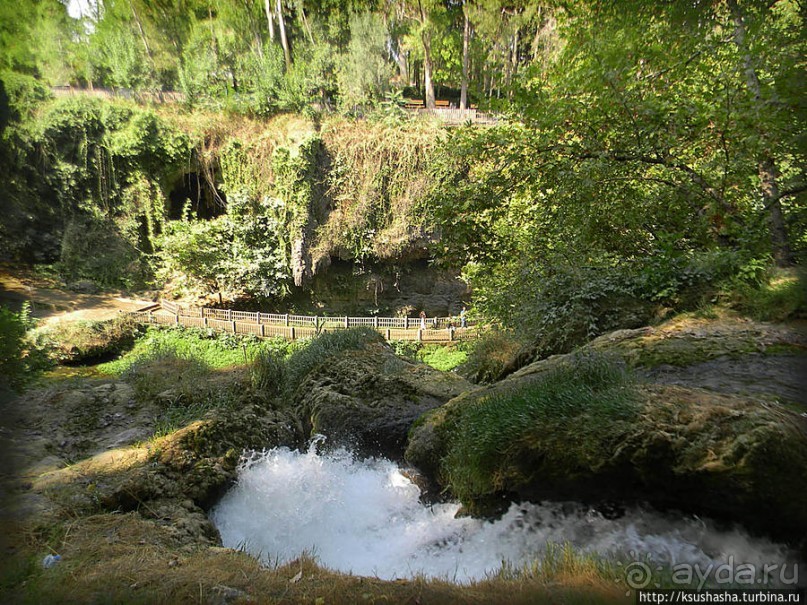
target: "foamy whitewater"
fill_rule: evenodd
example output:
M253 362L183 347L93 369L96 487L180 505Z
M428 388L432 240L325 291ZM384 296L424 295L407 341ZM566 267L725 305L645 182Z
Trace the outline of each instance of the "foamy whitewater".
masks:
M499 570L504 560L517 567L543 554L548 543L571 543L580 551L619 556L627 561L637 558L659 564L719 565L732 560L757 566L786 561L785 547L735 531L717 531L709 523L696 519L674 519L636 509L612 521L595 512L573 504L513 504L502 518L494 522L454 517L460 505L453 503L426 506L419 501L420 491L393 462L377 459L357 460L344 449L320 456L313 445L305 454L284 448L253 454L241 462L237 484L211 512L211 519L220 531L224 546L244 550L267 564L283 564L305 552L314 556L321 565L336 570L385 579L404 578L419 574L465 583Z

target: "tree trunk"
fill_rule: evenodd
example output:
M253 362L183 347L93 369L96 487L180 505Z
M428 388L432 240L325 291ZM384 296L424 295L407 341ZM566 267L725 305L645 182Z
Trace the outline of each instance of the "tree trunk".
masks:
M779 173L776 161L771 152L769 136L762 126L759 133L763 148L758 164L758 174L762 198L769 225L772 250L776 264L783 267L793 264L793 255L789 243L781 205L781 197L778 182ZM756 124L763 124L762 116L767 106L762 97L762 91L753 60L745 39L745 25L742 12L736 0L727 0L734 20L734 42L742 57L746 79L746 85L753 98L756 115Z
M435 98L434 87L432 77L431 36L424 28L422 35L422 40L424 48L424 85L425 107L428 109L435 109Z
M287 69L291 68L292 61L287 38L285 25L282 8L282 0L277 0L276 5L276 15L280 36L281 43L283 50Z
M304 10L303 2L301 1L298 7L299 15L300 20L304 30L305 31L310 42L313 46L314 42L313 35Z
M786 227L780 201L780 192L778 184L779 173L776 164L772 158L766 157L759 163L758 171L761 182L761 189L765 208L768 213L771 241L775 261L778 266L783 267L792 265L794 261L792 251L788 241Z
M460 100L460 109L468 109L467 97L469 73L469 57L470 35L470 22L465 4L463 1L463 21L464 19L463 30L462 69L461 91Z
M149 61L153 68L154 64L152 53L141 22L138 14L136 10L133 2L129 0L129 4L138 28L139 33L145 49Z
M275 36L274 23L271 5L271 0L264 0L264 7L268 25L270 41L274 42Z
M410 75L407 57L404 52L403 53L399 47L394 57L398 67L401 80L404 86L411 85Z

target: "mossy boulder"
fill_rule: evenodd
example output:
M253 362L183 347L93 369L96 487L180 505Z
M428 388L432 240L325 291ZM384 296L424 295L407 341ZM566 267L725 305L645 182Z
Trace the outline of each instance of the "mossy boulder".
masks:
M35 331L35 337L39 343L49 348L52 356L57 362L67 365L87 364L113 358L132 347L140 329L139 325L129 316L122 315L113 319L100 321L65 321L46 326Z
M795 364L807 359L801 352L802 334L789 328L734 320L719 322L681 320L660 327L622 331L600 338L576 354L555 356L535 363L496 384L465 393L419 419L412 430L405 458L459 497L473 514L494 514L512 500L579 500L593 504L648 503L660 509L675 509L737 523L782 540L799 542L807 531L807 429L807 420L796 388L799 378L783 375L765 387L767 378L783 357ZM634 377L626 382L618 371L604 382L590 377L579 360L605 355L611 368L623 368ZM742 379L733 380L725 368L742 363ZM722 373L723 382L710 381L709 372Z
M349 350L328 359L309 373L297 389L295 395L295 406L306 427L309 434L324 434L330 444L348 446L361 454L382 455L395 460L402 457L409 428L419 416L472 388L468 382L456 374L438 371L424 364L410 361L396 356L387 344L374 343L357 350Z
M108 511L152 510L155 502L180 501L191 503L186 508L193 511L207 509L235 479L237 466L242 450L299 445L300 439L299 426L283 412L267 410L246 404L237 410L219 411L168 435L132 447L107 450L70 466L42 474L33 483L33 491L47 496L56 506L73 514L85 514Z

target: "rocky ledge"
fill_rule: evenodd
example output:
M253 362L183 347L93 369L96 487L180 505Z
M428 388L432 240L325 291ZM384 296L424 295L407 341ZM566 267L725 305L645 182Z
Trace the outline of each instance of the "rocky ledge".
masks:
M499 505L512 499L555 500L575 499L602 505L648 503L660 509L673 509L740 523L753 530L794 544L807 537L807 414L807 392L802 382L807 373L807 339L800 326L767 325L731 317L717 320L681 318L658 327L615 332L595 340L576 354L555 356L526 367L501 382L465 393L421 418L412 432L405 457L447 488L459 491L468 510L479 514L494 513ZM510 397L529 392L561 370L577 363L581 355L603 355L616 360L634 375L629 415L599 427L602 417L580 408L564 423L553 417L529 416L529 431L512 435L512 442L502 444L484 464L493 480L464 484L460 490L452 482L469 469L448 468L447 462L458 450L464 419Z
M330 444L346 446L361 455L379 455L399 461L403 456L408 432L417 418L426 412L471 389L472 385L456 374L438 371L426 365L397 357L389 346L383 343L374 343L362 349L347 351L336 357L332 357L309 374L297 389L293 408L309 434L324 434Z

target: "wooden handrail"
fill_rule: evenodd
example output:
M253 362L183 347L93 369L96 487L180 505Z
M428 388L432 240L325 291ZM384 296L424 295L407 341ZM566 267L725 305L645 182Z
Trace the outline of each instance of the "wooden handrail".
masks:
M407 340L423 342L448 342L476 337L478 333L477 326L468 322L466 327L459 327L459 320L451 317L426 318L424 328L419 318L394 317L307 316L264 313L193 307L184 307L176 303L160 300L160 310L139 311L128 314L143 323L152 324L179 325L189 327L212 329L239 334L252 334L261 338L282 337L291 340L312 337L324 332L363 326L376 330L387 340Z

